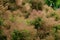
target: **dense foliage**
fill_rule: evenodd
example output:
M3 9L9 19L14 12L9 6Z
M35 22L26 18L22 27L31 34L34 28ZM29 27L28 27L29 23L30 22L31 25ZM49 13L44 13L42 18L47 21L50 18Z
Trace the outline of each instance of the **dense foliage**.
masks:
M49 7L50 6L55 9L58 8L60 8L60 0L46 0L46 5L47 3Z

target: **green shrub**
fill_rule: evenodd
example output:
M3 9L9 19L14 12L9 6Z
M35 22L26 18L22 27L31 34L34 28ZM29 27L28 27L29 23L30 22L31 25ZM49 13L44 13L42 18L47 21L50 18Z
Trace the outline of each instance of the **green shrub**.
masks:
M14 11L18 9L19 7L14 3L10 3L8 7L8 10Z
M56 25L56 26L53 27L57 29L60 30L60 25Z
M0 28L0 34L2 34L2 30Z
M15 3L15 0L9 0L10 3Z
M57 15L54 11L53 13L49 13L51 14L46 16L47 18L52 17L58 16Z
M45 3L49 6L50 6L55 9L58 8L60 8L60 0L45 0Z
M3 30L0 29L0 40L7 40L7 38L4 34L3 36Z
M51 13L51 14L47 16L47 18L50 17L54 17L55 18L55 22L56 21L60 20L60 18L58 14L56 13Z
M58 35L58 30L60 30L60 25L55 25L53 28L55 39L55 40L59 40L60 37Z
M59 16L56 16L55 19L56 21L60 20Z
M0 40L7 40L7 37L3 35L0 35Z
M60 0L57 0L56 3L56 7L59 8L60 8Z
M41 27L41 25L42 19L39 17L38 17L32 21L31 24L35 26L35 29L37 29Z
M0 26L2 26L4 21L0 16Z
M15 21L15 17L13 15L10 17L10 21L13 22Z
M50 16L52 17L58 15L56 13L52 13Z
M26 11L24 13L24 17L27 18L29 17L30 13Z
M29 32L25 30L21 31L14 30L12 33L12 40L29 40L30 34Z
M53 13L52 12L51 17L54 17L56 21L60 20L60 18L58 14L57 13Z
M32 9L41 10L42 10L42 2L40 1L41 2L36 1L36 2L33 0L30 1L31 7Z

